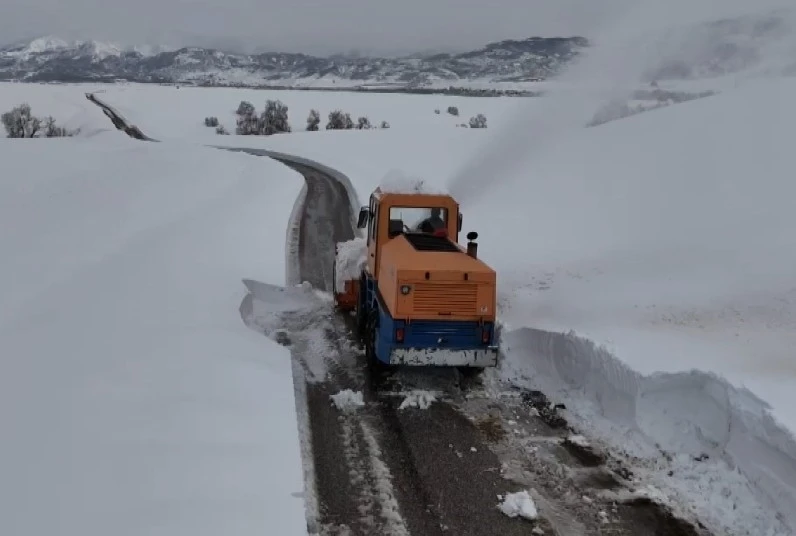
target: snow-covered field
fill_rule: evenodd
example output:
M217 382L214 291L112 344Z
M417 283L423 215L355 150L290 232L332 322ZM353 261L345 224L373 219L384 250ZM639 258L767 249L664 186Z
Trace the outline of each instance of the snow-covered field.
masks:
M284 236L291 204L274 204L265 210L270 198L294 199L302 186L295 173L272 161L185 144L141 144L114 132L86 138L39 140L0 140L0 238L2 291L0 295L0 427L3 431L0 453L0 532L7 534L305 534L302 473L289 351L245 327L238 309L246 292L242 277L282 284L286 270L280 242L274 255L265 254L272 235Z
M388 173L413 175L460 194L466 229L480 232L480 256L498 269L507 356L500 375L566 402L572 420L586 435L641 459L634 460L641 473L650 468L656 485L731 534L790 534L796 528L796 447L793 385L796 384L795 156L789 145L791 125L796 123L793 78L748 82L737 88L724 84L724 94L631 117L592 129L574 129L543 139L533 123L535 110L543 111L545 99L481 99L145 86L29 86L0 84L0 105L4 110L26 99L38 114L50 114L87 132L111 128L82 92L101 89L101 97L164 146L108 141L114 134L97 134L92 140L4 142L0 146L19 165L94 148L116 163L120 157L143 162L111 177L182 178L195 170L206 189L239 181L251 188L262 188L268 197L242 196L245 206L265 206L240 236L272 234L274 225L281 237L300 184L296 176L265 160L234 156L198 146L208 144L262 147L311 158L349 175L362 203ZM188 254L179 256L153 239L150 269L171 274L200 264L203 271L229 262L218 250L247 256L251 263L229 263L230 296L240 300L240 277L282 283L284 268L250 247L258 239L210 240L191 228ZM237 103L249 99L260 110L268 97L285 101L295 133L268 137L219 136L201 123L205 116L216 115L232 131ZM18 261L12 276L40 286L44 267L51 278L64 276L53 260L82 263L72 242L61 240L55 228L20 234L6 224L4 251L38 252L53 243L62 248L43 265L23 271L35 261ZM47 335L81 321L73 302L48 290L46 304L71 304L69 317L43 315L27 323L16 304L28 302L31 291L17 290L4 299L2 344L16 344L23 331L6 327L51 322ZM390 123L390 130L301 133L309 108L320 109L323 126L326 114L336 108ZM15 192L23 187L32 189L17 217L35 219L44 213L66 210L49 188L33 188L16 173L2 179ZM478 166L490 141L528 139L514 169ZM96 289L94 293L112 304L78 301L84 308L118 307L132 323L141 321L127 304L145 299L138 293L125 299ZM109 233L100 216L65 205L83 218L93 218L73 234ZM167 283L168 307L183 307L171 293L201 301L206 294ZM186 302L186 313L227 314L219 322L241 322L208 303ZM118 319L108 314L80 329L118 333ZM145 326L186 323L182 309L149 318ZM138 289L148 277L143 260L119 288ZM455 128L477 112L490 121L486 130ZM152 199L165 215L180 186ZM65 158L63 169L100 168L96 161ZM224 221L237 233L244 215L233 210ZM259 356L263 363L281 362L282 354ZM76 292L80 283L64 281L63 292ZM459 119L445 114L448 105L458 105ZM77 170L51 188L81 178ZM527 131L511 119L527 116ZM224 364L243 351L228 350ZM255 402L252 413L269 408ZM791 530L779 525L773 510Z

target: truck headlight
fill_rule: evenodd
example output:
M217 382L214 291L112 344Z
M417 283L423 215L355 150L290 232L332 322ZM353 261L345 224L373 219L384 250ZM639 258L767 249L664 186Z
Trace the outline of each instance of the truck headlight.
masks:
M407 295L410 293L411 289L412 288L408 285L403 285L400 287L400 291L402 295Z

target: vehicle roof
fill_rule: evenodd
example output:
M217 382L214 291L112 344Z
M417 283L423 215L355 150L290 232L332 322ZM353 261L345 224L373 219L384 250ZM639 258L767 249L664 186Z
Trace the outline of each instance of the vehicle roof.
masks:
M424 206L431 207L437 205L458 204L452 196L447 194L425 193L421 192L413 193L384 192L378 187L374 192L374 194L380 202L399 205L404 205L424 207Z
M456 252L444 251L417 251L403 234L388 241L385 245L398 253L401 260L400 268L411 270L426 270L431 266L436 271L455 271L478 272L484 273L495 271L481 260L470 256L460 249Z

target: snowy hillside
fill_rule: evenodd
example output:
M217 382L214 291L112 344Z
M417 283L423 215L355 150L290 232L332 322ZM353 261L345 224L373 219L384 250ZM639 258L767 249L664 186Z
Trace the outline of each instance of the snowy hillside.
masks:
M285 233L290 203L263 208L271 198L295 199L301 186L294 173L270 161L183 145L142 145L113 132L82 138L54 140L0 140L0 156L5 170L0 177L0 275L4 283L0 300L0 425L4 434L0 462L0 532L7 534L168 534L172 535L265 534L305 535L302 473L290 356L285 349L246 328L238 311L246 292L243 277L281 284L285 276L284 255L263 256L263 247L272 235Z

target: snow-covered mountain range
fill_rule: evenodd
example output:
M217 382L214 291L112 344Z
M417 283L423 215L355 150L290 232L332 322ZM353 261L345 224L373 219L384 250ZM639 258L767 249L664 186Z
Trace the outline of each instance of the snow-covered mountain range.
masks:
M109 81L121 79L142 82L169 82L220 85L292 85L312 81L344 84L396 84L413 87L421 87L435 81L457 82L463 80L524 81L547 78L589 44L586 39L579 37L557 38L532 38L491 43L477 50L455 54L443 54L393 58L333 56L321 57L297 53L240 54L199 47L187 47L174 50L154 50L141 47L129 48L93 41L67 42L58 38L47 37L0 48L0 80L53 81Z
M536 37L490 43L476 50L449 54L420 54L395 58L335 55L324 57L285 52L244 54L199 47L186 47L174 50L151 46L127 47L93 41L65 41L52 36L0 47L0 80L50 81L67 82L118 80L224 86L256 86L339 88L358 86L380 86L417 89L433 87L485 87L499 82L519 83L549 78L591 45L585 37ZM644 39L659 39L654 48L660 55L647 67L646 80L685 79L724 75L751 70L796 74L796 16L793 11L768 13L679 27L663 35Z

